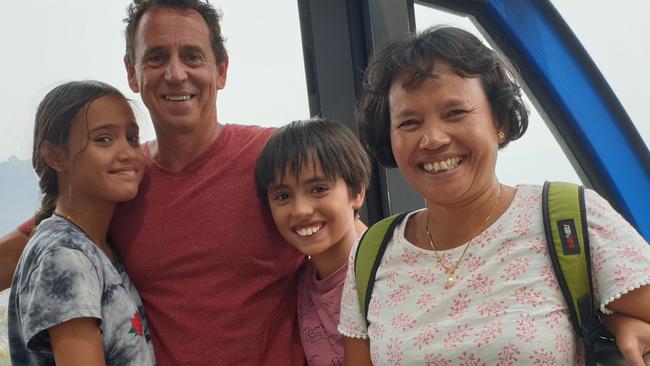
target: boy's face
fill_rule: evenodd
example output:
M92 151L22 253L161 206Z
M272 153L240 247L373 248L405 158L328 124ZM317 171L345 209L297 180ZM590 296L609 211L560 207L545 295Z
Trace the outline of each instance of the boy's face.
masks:
M338 244L349 240L350 244L356 239L354 210L360 208L363 202L364 192L359 193L356 197L350 197L348 186L342 178L338 177L333 181L326 178L319 162L310 163L302 167L298 177L293 174L287 174L281 179L277 178L275 182L267 188L268 200L274 221L279 231L285 240L304 254L312 257L320 255L324 257L336 253Z

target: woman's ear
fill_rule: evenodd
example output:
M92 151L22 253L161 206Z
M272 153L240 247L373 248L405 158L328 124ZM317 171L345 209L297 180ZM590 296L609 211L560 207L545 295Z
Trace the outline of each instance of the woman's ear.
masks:
M357 210L360 209L363 204L365 197L365 192L366 188L363 184L360 188L359 193L352 197L352 203L353 209Z
M63 172L65 169L66 152L63 145L54 145L47 141L43 141L39 149L39 153L41 157L45 162L48 166L57 172Z

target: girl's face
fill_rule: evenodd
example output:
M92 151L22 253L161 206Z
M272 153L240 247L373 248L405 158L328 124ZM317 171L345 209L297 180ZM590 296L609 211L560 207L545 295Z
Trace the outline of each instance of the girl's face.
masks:
M127 201L135 197L138 191L138 186L143 175L144 159L139 140L139 129L132 110L127 101L113 96L103 96L91 102L87 108L80 111L73 122L62 168L59 172L60 195L71 195L70 199L74 201L83 200L113 202Z
M354 210L360 208L363 202L363 191L355 197L351 197L346 182L338 176L335 180L326 179L319 162L314 164L305 164L297 176L293 174L287 174L267 188L268 200L273 218L280 233L289 243L305 255L326 257L330 255L335 256L338 250L348 250L337 245L345 241L352 243L356 236Z

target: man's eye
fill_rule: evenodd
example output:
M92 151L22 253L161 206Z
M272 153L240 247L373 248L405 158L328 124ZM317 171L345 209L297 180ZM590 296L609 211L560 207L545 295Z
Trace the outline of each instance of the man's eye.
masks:
M154 54L150 55L145 58L145 63L151 66L160 66L164 63L165 59L164 55Z
M184 57L186 61L187 64L191 66L195 66L200 65L204 60L204 56L197 52L193 52L186 54Z

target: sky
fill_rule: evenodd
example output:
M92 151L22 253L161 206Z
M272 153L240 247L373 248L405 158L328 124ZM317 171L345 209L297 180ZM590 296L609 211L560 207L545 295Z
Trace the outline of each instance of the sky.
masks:
M7 3L0 14L0 37L2 48L0 63L5 87L0 90L0 109L4 113L0 119L0 162L16 155L19 159L30 159L32 145L33 118L38 103L45 93L61 82L80 79L98 79L116 86L134 100L144 140L153 139L153 129L137 94L130 93L126 80L122 59L124 45L122 20L129 0L40 0ZM222 26L230 59L227 87L218 96L218 113L220 122L278 126L293 120L309 117L298 17L297 0L258 1L224 0L212 2L224 12ZM644 0L554 0L554 4L571 26L607 79L646 141L650 142L650 112L646 106L650 76L647 68L650 57L650 32L646 29L650 3ZM533 115L527 136L503 150L496 170L502 181L512 184L520 182L540 183L547 178L578 182L577 176L539 116ZM418 30L439 23L458 25L470 31L473 27L469 19L445 15L434 9L416 6L416 20Z

